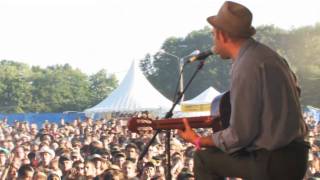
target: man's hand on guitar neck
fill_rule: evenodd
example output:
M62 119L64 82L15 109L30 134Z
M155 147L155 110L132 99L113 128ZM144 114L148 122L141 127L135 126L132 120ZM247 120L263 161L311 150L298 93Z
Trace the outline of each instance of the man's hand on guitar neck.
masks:
M188 119L183 119L183 123L185 128L184 131L180 130L178 130L178 135L186 141L196 145L197 146L214 146L214 144L213 140L211 136L201 137L192 129L187 120Z

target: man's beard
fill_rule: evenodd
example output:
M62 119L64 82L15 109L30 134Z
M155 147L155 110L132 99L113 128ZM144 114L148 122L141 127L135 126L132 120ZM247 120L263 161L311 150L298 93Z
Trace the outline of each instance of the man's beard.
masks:
M218 54L219 55L221 59L226 60L230 59L230 57L231 56L227 55L227 53L220 52L222 51L220 50L215 46L213 46L212 49L211 49L214 54Z

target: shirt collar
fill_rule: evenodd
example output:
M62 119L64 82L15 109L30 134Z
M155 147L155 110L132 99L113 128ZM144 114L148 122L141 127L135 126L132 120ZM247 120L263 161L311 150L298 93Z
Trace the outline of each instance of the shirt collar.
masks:
M245 53L249 46L250 46L256 42L253 38L250 38L248 39L241 45L238 56L236 59L236 61L233 61L231 69L230 74L232 74L233 70L235 67L239 62L241 58Z
M237 60L241 59L242 55L244 54L248 47L255 43L255 40L252 38L250 38L244 42L241 47L239 51L239 53L237 59Z

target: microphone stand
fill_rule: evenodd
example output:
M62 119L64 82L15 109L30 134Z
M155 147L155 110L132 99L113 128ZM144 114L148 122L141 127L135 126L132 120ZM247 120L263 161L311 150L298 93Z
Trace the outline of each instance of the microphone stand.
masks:
M204 60L201 60L199 63L197 68L186 85L183 89L183 91L178 94L178 98L176 99L175 100L170 110L166 113L165 118L171 118L173 115L173 111L176 106L180 101L182 97L188 88L195 77L202 68L204 64ZM170 180L172 179L171 168L171 161L170 144L171 130L166 130L166 135L165 150L167 154L167 165L166 180ZM138 159L138 161L142 160L145 155L147 152L150 146L154 141L156 137L162 130L158 129L151 139L147 144L144 149L140 155ZM183 70L186 64L186 62L183 66Z

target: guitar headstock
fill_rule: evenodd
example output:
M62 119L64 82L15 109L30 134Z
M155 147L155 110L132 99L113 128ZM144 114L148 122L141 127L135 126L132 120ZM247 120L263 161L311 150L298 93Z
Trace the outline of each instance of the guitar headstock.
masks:
M138 133L149 133L153 131L154 125L154 120L149 117L145 116L141 116L139 117L132 117L132 118L128 120L128 129L133 132Z

